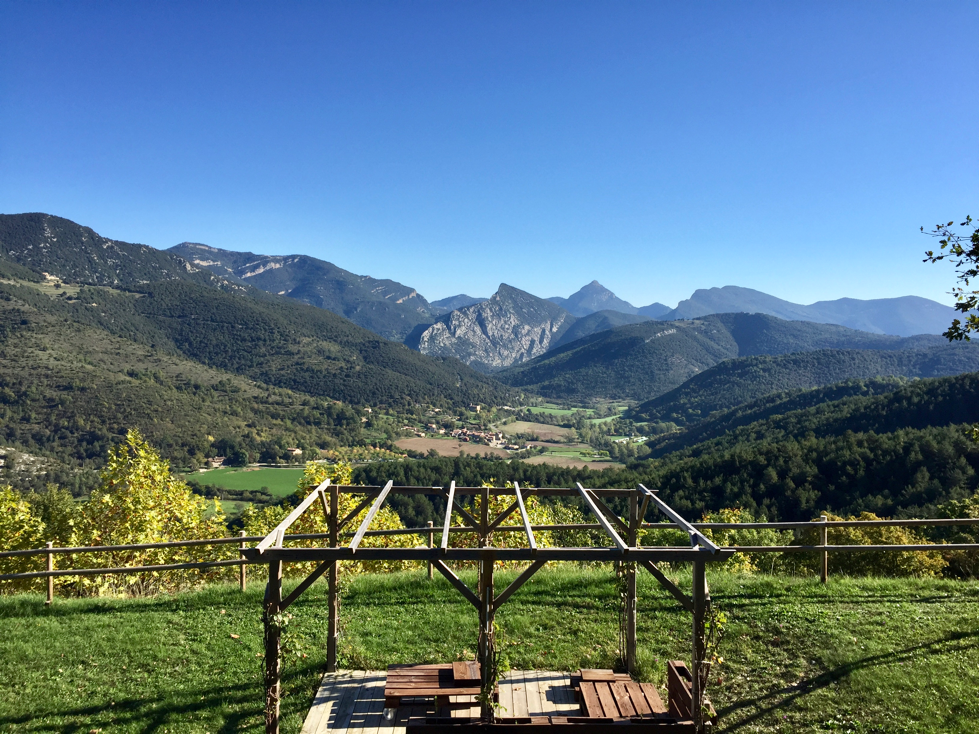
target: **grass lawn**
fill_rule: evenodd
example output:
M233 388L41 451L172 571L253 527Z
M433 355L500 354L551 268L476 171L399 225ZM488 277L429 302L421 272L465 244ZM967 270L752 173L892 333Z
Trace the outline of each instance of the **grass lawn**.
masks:
M595 412L593 410L588 408L570 409L564 409L552 404L546 404L542 406L529 407L525 410L530 413L535 413L555 415L571 415L576 412L583 411L588 414Z
M213 485L229 489L253 491L261 491L263 487L267 487L269 493L275 496L286 496L296 491L298 483L303 474L303 468L245 468L224 467L190 475L189 476L204 485Z
M979 583L921 580L834 579L825 587L811 580L717 573L709 574L714 601L729 617L722 653L727 662L714 672L709 693L720 714L722 732L976 732L979 719L979 655ZM261 732L262 726L260 583L256 580L244 595L233 585L217 585L198 592L144 599L58 600L48 609L38 595L0 596L0 732ZM423 572L354 577L344 583L342 663L351 668L382 669L390 663L447 662L472 653L476 643L476 611L441 578L428 581ZM610 667L617 657L618 599L610 571L567 568L539 572L498 614L512 667L573 670L579 667ZM312 698L323 663L326 608L325 586L318 582L290 611L296 616L287 629L291 645L309 656L288 655L284 664L283 733L297 734ZM662 685L666 659L689 657L689 616L644 573L640 578L639 625L641 663L644 677ZM497 575L500 589L512 573ZM680 571L679 582L689 586L689 575Z

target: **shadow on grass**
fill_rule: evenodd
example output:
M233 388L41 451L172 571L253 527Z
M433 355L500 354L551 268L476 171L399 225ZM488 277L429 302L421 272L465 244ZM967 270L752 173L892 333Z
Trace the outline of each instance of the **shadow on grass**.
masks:
M192 722L215 716L214 712L221 712L221 722L209 722L215 734L230 734L251 728L256 731L263 730L264 694L261 686L252 681L236 685L205 688L173 694L121 699L108 706L103 703L71 708L36 710L20 716L0 717L0 731L29 731L65 734L86 734L94 730L116 731L124 727L132 731L147 732L188 730ZM319 665L312 664L298 670L284 671L282 681L285 694L282 701L283 715L297 715L304 719L314 692L304 695L302 678L309 677L318 682L321 674Z
M938 639L887 653L865 657L837 667L812 678L803 680L796 684L766 693L753 698L746 698L718 710L718 717L724 725L724 719L747 709L757 709L746 718L724 727L724 732L735 732L755 722L776 710L781 709L804 696L827 687L860 670L910 661L916 653L931 653L948 652L940 649L944 645L957 642L956 651L963 652L979 648L979 632L957 632Z

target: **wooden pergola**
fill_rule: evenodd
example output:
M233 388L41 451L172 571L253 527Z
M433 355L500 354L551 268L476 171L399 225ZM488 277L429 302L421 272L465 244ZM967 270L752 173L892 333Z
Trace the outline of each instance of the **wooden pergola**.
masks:
M384 487L340 486L325 482L316 488L256 546L242 552L252 562L268 563L268 583L264 602L266 721L266 734L278 734L281 666L279 616L324 573L328 579L328 617L327 671L336 671L339 603L338 564L342 561L414 561L431 563L479 612L478 658L484 691L493 690L492 669L495 650L494 621L497 610L545 564L560 561L624 563L626 582L626 664L630 674L636 671L636 566L644 567L692 616L691 674L692 715L698 728L703 724L701 670L705 655L705 620L710 604L705 572L707 563L727 560L735 551L720 548L642 484L634 489L585 489L580 483L571 488L469 487L396 487L390 481ZM440 495L446 499L446 511L439 545L431 548L361 548L361 541L369 534L424 534L429 528L370 532L371 523L390 495ZM532 525L524 501L529 497L579 497L612 542L608 547L538 547L534 531L592 529L595 525ZM642 547L637 538L650 504L689 536L689 547ZM288 527L319 501L328 526L328 534L294 535L289 539L323 539L328 546L304 548L284 547ZM657 567L658 562L691 562L693 566L692 594L687 594L670 581ZM283 565L292 562L318 562L317 566L286 598L282 592ZM494 566L497 561L528 562L528 567L499 594L494 587ZM472 591L447 564L454 561L478 562L478 588ZM493 547L493 533L523 531L527 544L518 548ZM452 548L448 543L452 532L476 533L478 548ZM339 516L340 494L366 495L362 502L343 518ZM490 517L490 499L494 497L512 497L512 502L495 517ZM628 517L622 518L609 507L609 498L628 499ZM367 510L348 544L340 546L341 532ZM484 723L493 722L492 705L483 702L481 712ZM519 513L523 526L502 525L513 513ZM461 501L466 497L481 497L479 511ZM452 513L458 514L466 524L452 527Z

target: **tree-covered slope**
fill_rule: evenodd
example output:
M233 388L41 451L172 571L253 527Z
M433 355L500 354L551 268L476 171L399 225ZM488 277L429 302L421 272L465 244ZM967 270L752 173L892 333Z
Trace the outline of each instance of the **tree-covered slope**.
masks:
M979 370L979 348L970 344L946 344L922 349L893 351L829 349L772 356L764 355L726 360L693 377L682 385L635 408L631 414L638 420L669 422L684 425L695 423L717 411L727 410L776 392L819 387L852 379L865 379L877 377L941 377Z
M167 281L134 286L130 292L83 286L71 297L50 297L38 285L0 283L0 297L9 297L22 308L59 316L62 329L69 331L79 325L93 326L136 343L154 346L204 364L272 385L355 404L420 402L464 404L506 402L511 395L505 387L453 360L432 359L384 339L328 311L241 286L229 292L185 281Z
M39 273L44 272L68 282L103 285L125 285L169 279L191 280L197 282L212 282L213 275L192 265L184 259L148 246L118 241L101 236L92 230L66 219L42 213L0 215L0 257Z
M86 470L100 466L108 450L131 428L138 428L162 454L182 467L201 463L206 456L226 453L231 445L256 454L291 446L323 448L360 442L362 418L357 410L328 399L272 387L226 372L210 368L165 348L116 336L97 324L89 325L65 318L79 306L53 295L11 292L9 287L0 293L0 444L9 455L9 449L39 457L43 465L28 472L15 457L8 456L0 482L26 486L55 482L77 490L85 488ZM86 293L106 295L108 289L88 288ZM47 309L41 298L51 302Z
M833 349L899 350L946 343L940 336L904 338L866 333L835 325L781 320L767 314L717 314L694 320L669 322L654 321L603 331L557 348L537 359L501 372L496 376L509 384L531 390L553 399L586 400L595 398L645 400L659 396L724 360L742 356Z
M273 256L225 250L195 243L183 243L167 250L202 268L206 268L218 275L334 312L386 338L401 341L419 324L430 324L440 310L434 309L416 290L395 281L354 274L331 263L305 255Z
M850 433L889 433L904 429L922 429L972 423L979 412L979 373L968 373L952 377L914 380L889 391L877 381L865 383L860 393L816 404L817 397L830 397L833 393L860 389L852 382L813 391L785 395L787 399L766 407L763 400L715 415L683 432L659 440L654 447L654 455L659 456L678 451L693 454L706 454L721 448L732 448L753 443L792 438L841 436ZM809 405L792 409L809 401Z

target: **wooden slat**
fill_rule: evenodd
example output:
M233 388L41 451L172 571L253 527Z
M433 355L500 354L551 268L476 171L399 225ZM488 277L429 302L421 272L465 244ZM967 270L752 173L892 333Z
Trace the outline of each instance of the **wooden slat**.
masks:
M647 703L655 714L663 714L667 713L667 708L654 685L650 683L641 683L640 685L645 696Z
M513 671L510 671L505 679L499 683L500 691L500 702L502 710L501 716L513 716L513 683L512 679Z
M356 550L364 536L370 524L383 504L393 485L393 480L389 480L375 500L354 536L349 546L351 550Z
M513 695L514 707L512 715L515 717L524 717L528 716L528 703L523 671L513 671Z
M611 691L609 682L595 682L594 685L603 710L606 717L617 717L621 715L616 704L616 700Z
M620 551L628 550L628 545L617 533L603 513L599 510L591 496L585 488L579 483L575 483L579 493L593 514L611 538Z
M317 498L320 492L330 484L328 479L316 488L293 510L288 514L286 518L269 533L255 548L260 552L270 547L292 524Z
M364 671L351 671L350 676L344 683L342 699L337 709L333 724L329 729L334 734L343 734L350 726L350 722L356 701L363 684Z
M615 699L616 703L621 715L627 717L631 717L639 715L631 701L631 696L623 681L614 681L609 684L611 692Z
M604 711L598 696L595 682L587 681L582 681L580 690L584 715L590 718L603 717Z
M525 671L524 676L528 702L528 715L532 717L543 715L539 685L536 671Z
M651 715L653 711L647 702L640 685L632 680L621 683L629 693L631 702L638 716L642 717Z
M536 551L537 545L531 526L531 522L527 513L521 492L519 487L519 483L514 482L514 489L516 500L518 504L522 520L531 550Z
M392 688L385 688L385 696L412 697L427 697L449 695L478 695L480 692L480 687L456 687L434 686L417 687L411 686L412 687Z

